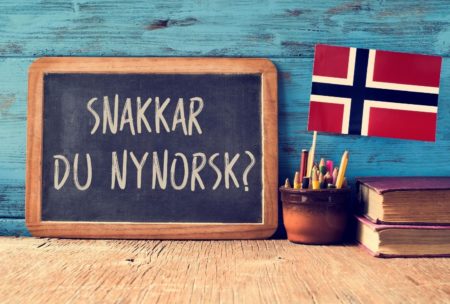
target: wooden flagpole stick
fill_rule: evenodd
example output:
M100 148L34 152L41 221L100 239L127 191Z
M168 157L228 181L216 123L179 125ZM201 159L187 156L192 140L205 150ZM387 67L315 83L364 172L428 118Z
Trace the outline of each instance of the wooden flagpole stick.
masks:
M307 172L308 176L309 176L312 178L311 174L312 168L314 164L315 151L316 145L317 135L317 131L314 131L313 136L313 141L311 147L309 151L308 157Z

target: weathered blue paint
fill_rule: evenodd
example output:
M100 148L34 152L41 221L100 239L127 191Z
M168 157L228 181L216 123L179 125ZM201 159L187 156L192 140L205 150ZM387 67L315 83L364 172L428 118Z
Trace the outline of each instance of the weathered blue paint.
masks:
M434 54L450 56L450 3L446 1L325 1L240 1L236 4L225 1L151 1L139 0L120 2L113 0L91 1L65 1L61 0L29 1L2 0L0 4L0 235L19 235L27 233L24 224L24 198L26 122L27 72L30 63L38 56L225 56L268 57L274 61L279 71L279 152L280 182L286 177L291 177L298 165L300 149L310 147L311 134L306 131L313 51L313 46L317 42L363 47ZM437 143L431 143L353 136L318 135L317 155L338 161L343 150L348 148L351 154L348 175L351 179L358 175L450 175L450 137L450 62L444 58L439 106Z
M97 1L62 0L28 1L2 0L0 4L0 54L10 56L86 55L157 56L250 56L273 57L311 57L313 44L320 42L396 50L415 51L448 55L450 51L448 44L450 15L449 2L432 0L426 2L405 0L395 1L296 1L292 0L282 1L180 1L166 0L150 1L144 0L122 1L107 0Z
M13 236L30 236L30 234L27 229L25 224L25 220L23 219L11 219L5 218L7 219L0 219L0 236L4 235Z

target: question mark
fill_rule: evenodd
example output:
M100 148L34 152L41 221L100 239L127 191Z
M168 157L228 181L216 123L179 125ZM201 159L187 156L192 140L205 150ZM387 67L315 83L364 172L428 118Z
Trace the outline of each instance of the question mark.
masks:
M251 161L249 165L248 165L244 171L243 176L243 178L244 188L246 192L249 191L248 182L247 178L248 174L252 168L255 164L255 159L254 155L250 152L249 151L245 151L245 153L249 156Z

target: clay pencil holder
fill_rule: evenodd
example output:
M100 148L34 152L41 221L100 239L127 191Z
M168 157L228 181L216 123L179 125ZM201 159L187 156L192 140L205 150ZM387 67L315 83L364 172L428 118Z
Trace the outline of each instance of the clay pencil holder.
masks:
M283 207L283 219L289 241L296 243L311 244L335 244L341 242L343 238L349 214L351 194L350 188L338 189L324 189L318 190L285 188L284 186L279 188Z

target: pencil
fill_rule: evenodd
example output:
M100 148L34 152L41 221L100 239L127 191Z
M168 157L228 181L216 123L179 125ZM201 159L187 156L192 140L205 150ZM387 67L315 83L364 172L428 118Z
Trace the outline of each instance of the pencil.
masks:
M302 183L302 189L308 189L309 187L310 182L310 178L306 176L304 178L303 176Z
M294 185L294 189L301 189L301 185L299 177L299 172L297 171L296 170L293 183Z
M313 190L317 190L320 189L320 184L318 179L318 175L319 171L317 170L313 173L312 174L312 188Z
M332 175L332 184L335 185L337 180L338 172L338 167L334 167L334 169Z
M303 177L307 176L308 173L307 172L308 154L309 154L307 150L303 149L305 150L302 150L301 155L300 171L300 179L303 179Z
M348 151L345 151L342 157L341 162L339 169L337 178L336 183L336 187L337 189L341 189L344 181L345 173L347 167L348 161Z
M315 173L318 169L318 167L314 164L311 171L310 172L310 178L312 179L313 178L313 174L315 174Z
M332 177L330 173L331 172L327 172L324 176L324 182L326 187L328 184L332 184Z
M319 169L322 174L325 175L327 171L327 167L325 166L325 162L324 158L321 158L319 165Z
M331 160L327 160L326 163L327 170L331 176L332 173L333 175L333 161Z
M285 188L291 188L291 186L288 178L286 178L285 183Z
M325 182L324 175L321 171L319 174L319 186L322 190L324 188Z

